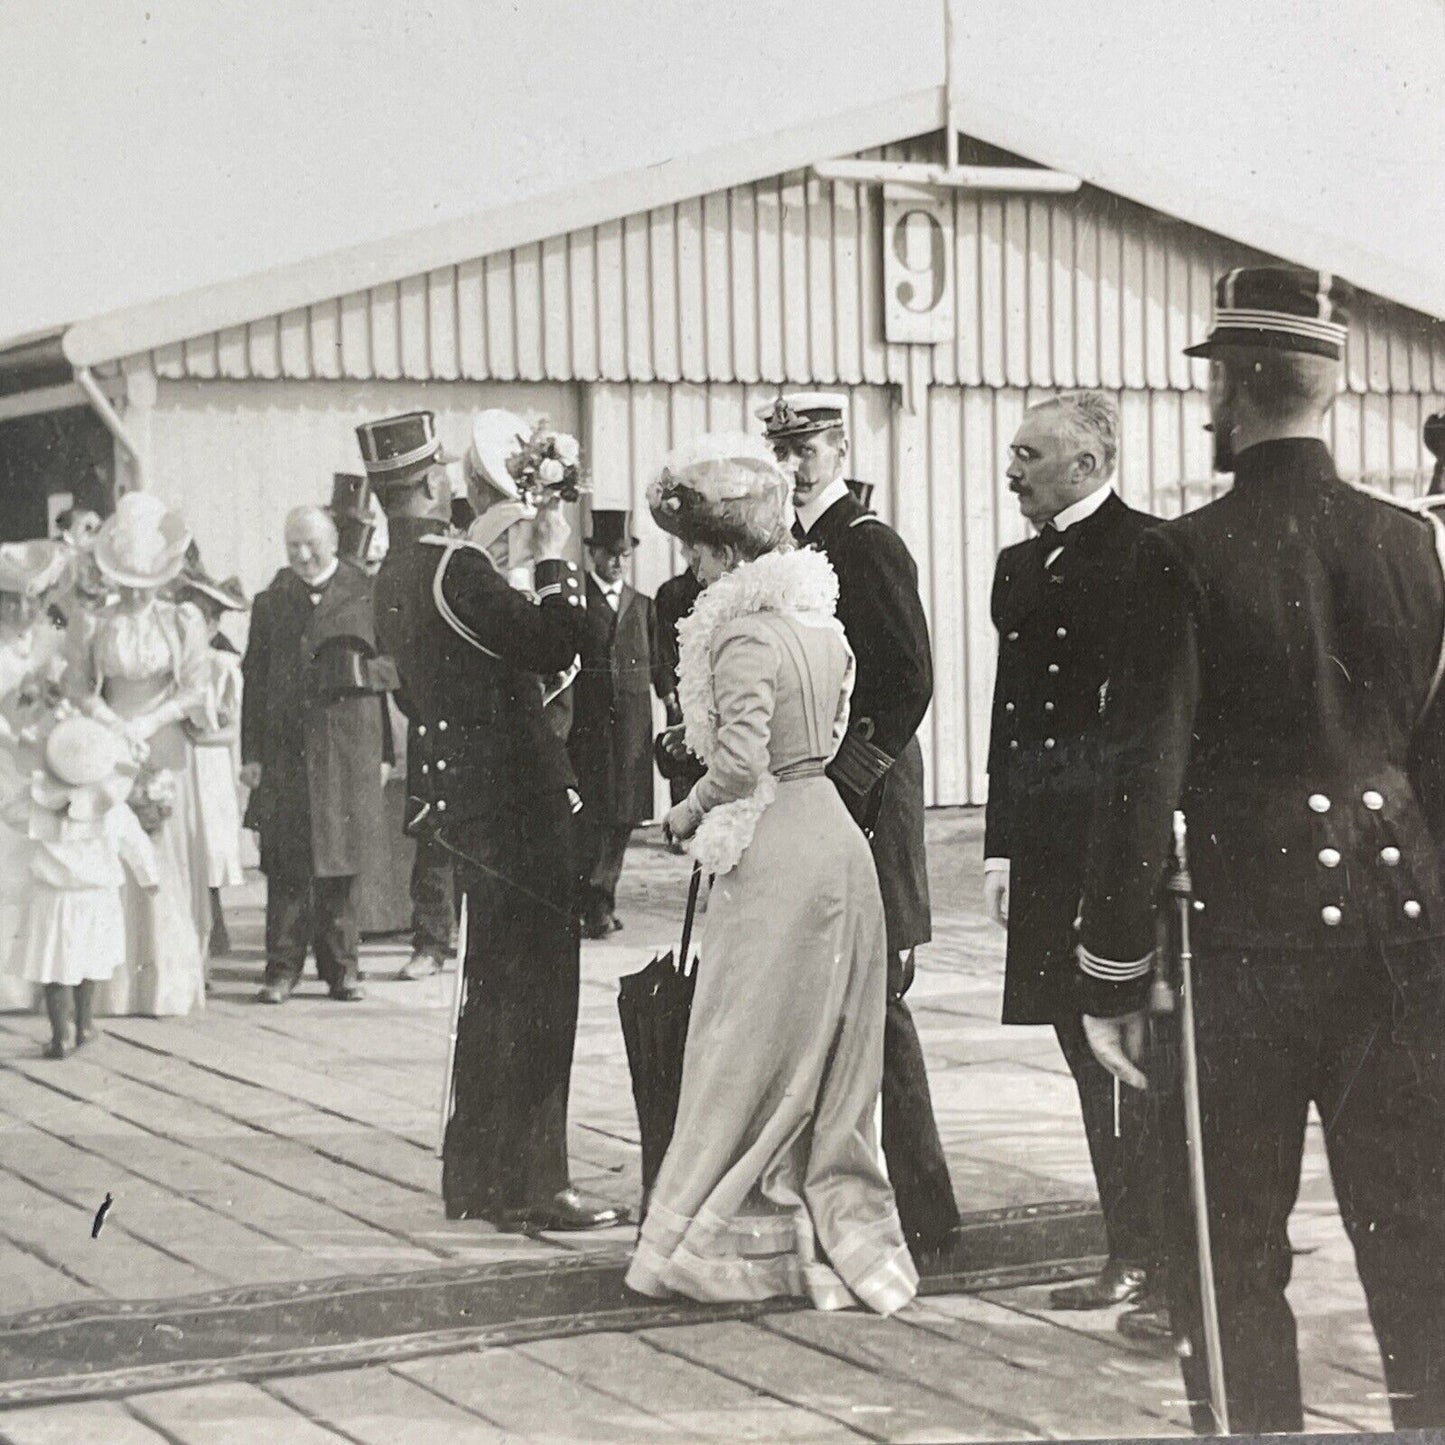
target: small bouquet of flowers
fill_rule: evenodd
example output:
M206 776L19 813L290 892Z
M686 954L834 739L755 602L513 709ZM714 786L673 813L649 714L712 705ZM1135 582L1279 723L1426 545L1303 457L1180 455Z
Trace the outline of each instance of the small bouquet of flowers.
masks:
M575 502L581 493L590 489L584 482L580 467L580 445L574 436L551 429L545 419L537 423L529 438L518 437L520 448L506 459L506 468L524 500L535 507L554 500Z
M171 772L145 762L139 769L127 802L146 833L155 834L174 810L176 798L175 780Z

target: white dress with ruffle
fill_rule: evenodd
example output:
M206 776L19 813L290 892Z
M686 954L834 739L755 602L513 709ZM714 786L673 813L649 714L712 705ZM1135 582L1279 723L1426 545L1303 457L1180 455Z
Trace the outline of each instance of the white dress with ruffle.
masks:
M204 961L211 919L206 860L191 743L180 720L161 727L149 740L149 764L170 773L174 784L174 809L151 837L157 857L159 888L148 893L128 878L122 890L126 943L125 963L98 993L96 1012L117 1015L174 1016L204 1007ZM197 610L156 600L137 614L111 610L99 617L87 654L88 691L121 721L144 715L165 702L175 702L187 717L203 716L208 643L204 621Z

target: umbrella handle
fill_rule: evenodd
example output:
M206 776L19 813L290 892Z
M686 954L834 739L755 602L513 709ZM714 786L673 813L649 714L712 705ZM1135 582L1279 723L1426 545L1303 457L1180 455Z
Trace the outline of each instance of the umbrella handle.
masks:
M685 975L688 971L690 947L701 883L701 865L694 861L690 882L678 963L679 972Z

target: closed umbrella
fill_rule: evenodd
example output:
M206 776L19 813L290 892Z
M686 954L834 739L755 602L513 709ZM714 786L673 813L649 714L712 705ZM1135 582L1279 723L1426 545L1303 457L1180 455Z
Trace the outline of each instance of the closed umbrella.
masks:
M618 1009L630 1072L641 1137L643 1190L641 1216L645 1216L648 1200L673 1132L680 1094L684 1051L694 989L696 967L688 955L701 881L700 866L693 865L680 950L654 957L644 969L620 979Z

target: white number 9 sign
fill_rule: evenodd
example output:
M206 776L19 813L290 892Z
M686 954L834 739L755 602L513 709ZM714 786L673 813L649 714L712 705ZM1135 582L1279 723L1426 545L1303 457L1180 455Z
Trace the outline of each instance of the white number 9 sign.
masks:
M954 328L952 217L951 197L916 190L896 192L886 187L883 196L885 340L896 342L935 343L952 339Z

